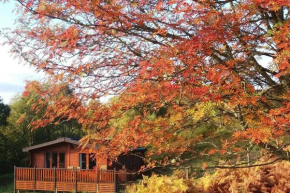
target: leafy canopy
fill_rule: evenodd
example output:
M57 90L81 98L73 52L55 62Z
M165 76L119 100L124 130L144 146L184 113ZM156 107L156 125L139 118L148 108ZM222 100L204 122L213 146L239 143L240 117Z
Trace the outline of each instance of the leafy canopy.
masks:
M50 117L38 120L34 126L43 126L51 121L61 113L65 113L67 117L77 119L89 133L83 141L84 143L101 144L100 153L116 155L121 151L126 151L139 146L150 146L148 155L159 154L164 158L162 164L185 162L196 156L209 156L215 154L226 156L235 156L240 163L252 164L256 155L251 152L263 149L281 159L290 159L284 149L289 141L290 74L289 12L290 0L196 0L192 1L176 0L157 1L147 0L138 1L116 0L77 0L17 0L21 4L18 8L19 17L17 29L6 34L7 40L15 54L40 70L46 71L50 76L53 87L38 91L41 97L36 101L35 106L51 101L45 116ZM56 98L59 82L63 82L72 88L77 98L63 97ZM115 122L130 110L135 111L133 118L123 122L120 128ZM118 100L107 104L96 102L96 100L109 95L119 95ZM79 100L84 102L77 108L73 105ZM152 161L152 166L157 163Z
M7 119L9 116L11 110L9 106L9 105L4 104L1 97L0 98L0 126L8 125L7 124Z

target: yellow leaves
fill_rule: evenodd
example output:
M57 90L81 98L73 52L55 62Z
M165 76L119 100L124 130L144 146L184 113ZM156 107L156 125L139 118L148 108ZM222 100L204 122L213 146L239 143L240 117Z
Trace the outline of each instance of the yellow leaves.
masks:
M25 113L21 115L19 119L18 119L16 123L19 124L21 124L24 120L26 117L26 113Z
M58 80L62 80L64 75L64 73L60 73L57 77Z
M129 193L163 193L167 192L174 193L185 193L188 189L188 187L182 178L178 178L177 176L159 176L155 174L153 174L150 178L146 176L143 176L143 180L137 184L133 184L132 186L127 187L126 192Z
M117 33L118 32L114 29L111 30L112 35L116 35Z
M266 192L280 193L285 192L290 192L289 181L289 174L288 170L290 165L288 161L277 162L277 163L265 166L239 169L226 169L216 170L213 174L207 173L202 177L198 179L191 178L187 180L175 173L170 176L158 176L154 173L151 177L143 176L143 180L138 183L126 187L126 193L175 193L196 192L200 193L227 192Z
M180 113L176 113L171 116L169 120L170 125L171 124L175 124L177 122L182 120L183 118L183 114L179 112Z
M46 8L46 3L43 1L41 1L38 7L38 8L40 11L44 11Z
M197 110L193 115L192 113L192 119L195 121L197 121L204 117L205 113L206 112L202 110L204 109L199 109L201 110Z
M289 172L287 172L289 166L289 162L285 161L279 162L271 165L260 167L256 167L240 169L228 169L216 170L214 174L207 174L203 177L197 180L192 180L191 184L193 184L198 191L195 192L205 192L209 193L214 192L253 192L257 191L264 192L274 192L276 193L289 192L290 190L289 186L287 185L289 181Z
M215 114L215 109L214 109L217 105L217 104L210 101L206 102L197 103L194 108L189 109L186 111L188 115L191 115L193 121L198 121L204 117L205 115L208 116L214 116Z
M138 3L134 2L133 1L130 5L133 7L138 7Z
M52 15L57 12L59 8L56 6L58 6L57 4L52 2L48 3L45 1L40 1L39 6L38 4L38 9L37 11L41 13L46 12L48 12L46 13Z

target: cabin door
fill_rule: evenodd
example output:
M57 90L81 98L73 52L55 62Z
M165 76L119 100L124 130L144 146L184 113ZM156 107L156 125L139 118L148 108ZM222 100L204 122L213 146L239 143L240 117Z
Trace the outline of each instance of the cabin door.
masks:
M94 154L84 153L80 153L79 156L79 163L80 169L94 169L96 166L96 160Z

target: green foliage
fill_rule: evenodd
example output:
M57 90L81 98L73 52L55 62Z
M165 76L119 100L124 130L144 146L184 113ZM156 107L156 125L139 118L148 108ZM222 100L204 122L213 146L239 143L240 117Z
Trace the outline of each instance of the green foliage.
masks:
M133 109L131 109L123 113L122 114L120 117L112 121L111 124L116 127L121 129L127 124L136 116L140 114L137 110Z
M206 116L208 117L212 117L216 115L216 111L215 110L216 104L210 101L207 102L197 103L194 108L188 109L187 111L188 115L190 115L191 116L193 121L196 122L200 120L201 119Z
M7 125L7 117L9 116L10 112L11 111L9 106L3 103L2 99L0 97L0 126L5 125Z
M10 130L14 130L12 131L18 133L23 136L25 142L22 142L22 146L24 145L28 146L56 139L60 137L80 137L84 135L81 129L81 125L78 124L76 120L71 120L67 121L65 120L60 124L51 124L36 130L32 130L28 129L28 127L32 121L42 117L44 113L42 110L37 113L31 109L33 104L30 102L31 98L27 97L24 98L20 96L16 96L13 100L11 104L12 113L9 119L9 124Z
M9 193L13 192L14 188L14 174L12 173L8 173L10 174L1 175L0 178L0 193Z
M31 110L32 106L32 97L27 97L15 96L12 100L10 104L11 112L7 120L7 125L0 126L0 174L13 171L13 166L29 166L29 158L27 153L22 152L22 148L37 144L56 139L60 137L81 137L84 135L80 124L78 124L76 120L63 121L62 123L57 125L51 124L36 130L32 130L28 128L32 121L43 116L44 112L42 111L36 112Z

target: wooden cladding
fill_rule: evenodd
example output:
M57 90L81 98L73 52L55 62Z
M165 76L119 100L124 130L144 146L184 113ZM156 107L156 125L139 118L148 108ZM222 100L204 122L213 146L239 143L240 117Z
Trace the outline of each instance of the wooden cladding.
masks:
M83 170L71 169L31 168L15 168L15 190L31 190L54 191L74 191L79 192L83 191L88 192L95 192L104 193L115 192L115 185L117 181L121 182L127 179L126 174L124 173L117 172L113 170Z
M95 158L91 158L93 157L91 153L87 152L86 150L82 150L76 146L71 144L61 143L60 144L47 147L44 147L40 149L33 150L30 152L31 156L31 167L35 166L37 168L54 168L54 166L57 168L67 168L69 169L75 167L80 167L80 157L81 159L80 154L84 153L85 155L84 157L85 161L84 165L85 165L83 169L91 169L95 168L96 164ZM100 166L107 165L107 158L105 157L96 157L98 169L100 169L99 165ZM106 166L105 169L107 168Z

